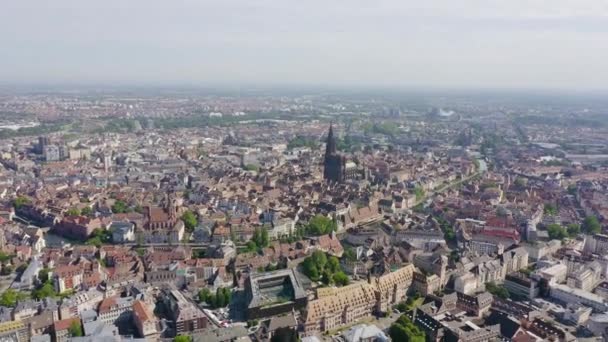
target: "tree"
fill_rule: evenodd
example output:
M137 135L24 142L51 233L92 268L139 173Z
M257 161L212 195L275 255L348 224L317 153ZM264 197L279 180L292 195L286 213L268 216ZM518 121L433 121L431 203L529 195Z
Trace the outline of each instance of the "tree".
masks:
M550 215L552 216L557 215L558 211L558 207L552 204L548 203L544 205L544 212L546 215Z
M117 200L112 206L111 209L113 213L124 213L128 212L128 207L125 202L121 200Z
M49 271L51 271L47 268L44 268L40 270L38 274L38 278L41 283L44 283L48 281L49 279Z
M251 240L246 243L246 248L248 252L253 252L257 251L258 248L256 244L253 240Z
M194 230L198 224L198 222L196 216L192 211L188 210L183 214L181 218L184 223L186 230L190 232L194 231Z
M27 204L31 203L30 199L26 197L22 196L20 196L16 198L15 199L13 202L13 207L16 209L18 209L23 206Z
M323 270L325 267L327 263L327 258L325 253L319 250L315 250L312 254L311 256L312 260L319 270Z
M506 299L510 297L510 293L509 292L505 287L496 285L494 282L490 282L486 284L486 290L492 294L497 296L503 299Z
M564 228L557 224L551 224L547 226L547 230L550 238L552 239L563 240L568 237L568 232Z
M580 226L581 225L575 224L569 224L567 227L567 232L570 237L573 238L579 235L581 231Z
M13 273L14 269L14 267L10 265L4 265L0 271L0 275L9 275Z
M420 186L416 186L414 189L414 193L415 195L416 201L419 201L423 199L425 195L425 193L424 189Z
M588 234L596 234L601 232L601 226L597 217L593 216L589 216L584 219L582 226L582 231Z
M88 216L92 215L93 211L92 213L92 208L87 206L88 207L84 207L80 212L80 214L84 216Z
M259 227L254 230L254 233L252 239L256 246L262 248L267 247L269 243L269 238L267 229L264 227L259 228Z
M17 301L23 298L23 295L13 289L8 288L0 297L0 305L2 306L9 307L13 307L16 305Z
M69 216L78 216L82 213L81 212L78 208L71 208L67 210L66 213Z
M333 281L336 285L340 286L344 286L348 285L350 281L349 278L344 272L340 271L333 275Z
M31 295L33 299L40 300L44 298L51 297L55 297L56 293L52 284L48 281L47 281L39 288L34 290Z
M310 257L306 257L308 258L305 258L302 264L304 274L314 281L318 281L319 279L319 270L318 268Z
M426 336L423 330L420 329L415 325L412 322L406 315L402 315L397 321L390 326L389 330L389 334L393 341L420 342L425 342Z
M203 302L207 302L211 293L209 289L208 288L204 288L200 290L198 294L199 300L199 301Z
M321 215L317 215L311 219L307 227L307 232L313 235L325 235L337 230L337 223L333 220L325 216Z
M330 256L327 261L327 268L331 271L329 272L335 273L339 271L340 270L340 266L338 258L334 256Z
M175 342L191 342L192 340L190 336L182 335L178 335L172 340Z
M7 255L5 252L1 251L0 252L0 263L4 265L5 264L11 259L11 256Z
M357 260L356 252L355 249L349 246L345 246L344 250L343 257L346 261L350 261L352 262Z

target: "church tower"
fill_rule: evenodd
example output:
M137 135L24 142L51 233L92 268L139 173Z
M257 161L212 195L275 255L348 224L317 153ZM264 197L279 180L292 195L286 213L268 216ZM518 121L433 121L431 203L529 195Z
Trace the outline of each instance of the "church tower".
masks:
M336 141L333 130L333 124L330 124L329 130L326 143L326 149L324 161L324 178L326 181L341 182L344 180L344 167L345 159L337 152Z

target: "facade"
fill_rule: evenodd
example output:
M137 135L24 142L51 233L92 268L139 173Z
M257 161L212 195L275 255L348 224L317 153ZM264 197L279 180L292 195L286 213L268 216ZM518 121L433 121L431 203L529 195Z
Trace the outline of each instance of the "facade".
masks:
M337 152L336 141L333 131L333 127L331 124L330 126L327 139L325 156L324 161L324 180L331 182L343 182L346 180L356 178L358 171L355 163L351 162L347 162L346 157Z
M540 290L538 282L522 273L515 272L517 273L507 274L503 286L513 295L521 298L532 299L536 298L539 294L539 290Z
M91 234L95 229L101 228L101 223L100 219L96 218L91 218L83 216L65 216L56 226L55 224L54 230L60 235L65 236L71 238L82 240L86 240Z
M112 232L113 243L126 243L135 241L135 228L134 224L130 222L120 221L113 221L108 229Z
M164 207L154 207L150 206L145 209L145 222L143 229L136 231L136 240L145 243L177 243L182 240L185 232L185 227L183 221L179 220L177 216L177 201L174 194L168 194L166 198Z
M56 145L45 145L43 149L43 155L45 159L46 162L59 161L60 159L60 150L58 146Z
M139 335L147 340L151 340L155 338L158 334L157 327L157 321L152 311L148 305L144 302L140 300L136 300L133 304L133 319L134 323L137 328Z
M113 324L120 321L126 321L131 319L132 315L132 310L134 298L130 297L110 297L105 299L100 303L98 311L99 320L108 324Z
M604 312L608 311L608 302L598 295L585 291L560 284L551 285L551 289L550 293L551 297L561 301L564 303L578 303L590 307L597 312Z
M208 324L207 316L193 303L185 298L179 291L166 289L162 293L163 298L163 302L171 319L176 322L176 335L195 332L205 329Z
M386 312L394 305L404 300L407 291L412 283L414 275L414 266L410 264L396 271L377 278L371 278L366 282L360 282L340 288L317 288L316 299L309 301L306 310L304 327L305 335L312 335L334 329L357 321L370 316L375 312Z

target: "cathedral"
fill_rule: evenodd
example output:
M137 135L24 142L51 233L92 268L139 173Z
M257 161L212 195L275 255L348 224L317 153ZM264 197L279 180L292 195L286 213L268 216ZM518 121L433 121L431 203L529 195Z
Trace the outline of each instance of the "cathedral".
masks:
M347 162L346 157L337 152L336 141L333 131L333 126L331 123L330 126L326 143L326 149L324 163L324 180L331 182L343 182L357 177L357 171L356 164L352 162Z

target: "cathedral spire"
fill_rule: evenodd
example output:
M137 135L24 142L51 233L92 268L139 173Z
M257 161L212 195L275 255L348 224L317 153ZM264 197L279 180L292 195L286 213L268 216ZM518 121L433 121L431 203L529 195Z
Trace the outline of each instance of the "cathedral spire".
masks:
M330 155L334 155L336 152L336 142L333 131L333 122L331 122L327 138L326 147L326 156Z

